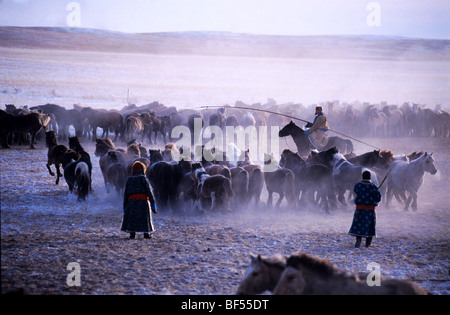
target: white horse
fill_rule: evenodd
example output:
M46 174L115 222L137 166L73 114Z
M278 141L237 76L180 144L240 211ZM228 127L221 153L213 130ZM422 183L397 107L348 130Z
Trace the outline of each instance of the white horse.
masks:
M430 154L426 153L409 163L401 160L395 161L391 164L391 171L387 178L388 189L387 196L387 203L388 207L394 193L399 192L408 192L409 194L408 198L404 195L406 201L404 209L407 211L411 203L412 210L417 211L417 195L419 188L422 186L424 173L427 172L433 175L437 173L437 170L434 164L433 153Z

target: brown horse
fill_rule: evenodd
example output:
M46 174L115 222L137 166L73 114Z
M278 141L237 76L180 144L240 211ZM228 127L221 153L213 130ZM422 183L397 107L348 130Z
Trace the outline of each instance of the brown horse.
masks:
M260 294L266 291L272 292L275 288L286 266L286 257L279 255L270 256L270 257L258 255L259 256L250 255L251 261L250 267L247 271L244 279L239 286L236 295L249 295Z
M380 285L369 286L368 281L369 274L361 273L353 274L339 269L329 261L311 256L304 253L298 253L289 257L285 268L278 283L273 292L274 294L287 295L427 295L426 291L418 285L406 280L390 279L380 275Z
M231 211L230 202L234 194L230 179L222 175L209 175L203 167L195 169L196 186L199 208L202 211L215 211L220 210L227 211Z
M268 192L268 196L267 207L271 208L273 200L273 193L279 193L279 198L276 205L278 209L285 196L289 204L292 208L296 206L296 200L294 191L295 181L295 177L294 173L290 170L285 168L278 168L275 170L271 169L271 167L267 168L266 167L274 163L273 156L269 156L271 157L265 161L264 179Z
M103 138L101 139L96 139L96 146L95 155L100 157L99 163L102 173L104 180L105 187L108 193L110 192L110 183L113 182L113 184L116 188L117 191L121 192L122 178L125 177L126 182L127 174L126 167L127 155L126 151L121 149L116 150L114 145L112 141L108 138ZM109 170L112 164L118 164L113 167L119 170L113 173ZM114 175L115 180L111 182L110 178ZM123 176L120 174L124 174Z
M102 111L93 109L88 107L81 109L81 114L83 118L88 119L90 124L93 129L93 141L96 141L97 138L96 133L98 127L103 128L103 133L102 137L108 137L109 129L114 129L115 135L114 141L116 141L119 135L123 133L124 129L124 120L121 114L117 112L109 111Z
M51 176L55 176L50 167L51 165L55 165L56 170L57 174L56 183L54 184L58 185L60 179L63 175L61 174L60 167L62 165L63 159L64 154L70 150L67 146L63 145L59 145L57 141L57 137L55 131L50 131L46 133L46 142L48 149L48 157L47 168Z

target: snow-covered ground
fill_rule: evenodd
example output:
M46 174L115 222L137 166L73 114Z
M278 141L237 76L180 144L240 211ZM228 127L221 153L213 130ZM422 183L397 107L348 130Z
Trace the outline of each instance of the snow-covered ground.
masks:
M267 210L262 203L261 207L225 214L213 214L205 216L177 214L161 212L153 216L157 232L151 240L143 240L141 234L132 242L120 229L122 210L120 197L106 194L97 158L93 157L94 145L86 140L83 144L93 158L93 195L84 203L78 203L75 197L69 194L64 179L57 187L45 167L48 149L41 143L36 151L23 147L0 151L1 177L1 256L2 293L22 287L30 294L233 294L242 280L249 261L249 253L268 255L278 254L289 255L299 250L330 260L341 268L354 272L366 271L367 265L372 262L380 264L382 274L389 277L413 280L435 294L450 294L449 272L450 202L448 191L450 168L448 140L430 139L364 139L390 148L395 146L400 153L421 148L435 152L438 174L425 176L424 186L419 192L419 212L404 212L396 202L390 210L381 205L377 211L377 237L372 248L353 249L354 238L347 235L354 209L333 209L329 216L317 209L287 209L285 205L279 210ZM66 269L69 262L79 262L81 269L81 286L77 288L69 287L65 281L70 272ZM268 196L264 193L264 204Z
M404 212L399 204L390 209L379 207L377 221L378 236L372 248L353 249L354 239L347 235L354 209L333 209L329 216L317 209L293 209L267 210L263 205L246 211L198 216L159 212L154 217L156 232L151 240L138 239L131 241L120 230L122 215L121 197L106 194L93 143L83 142L93 160L93 194L86 203L79 203L70 195L63 179L58 187L46 168L47 150L42 142L36 151L21 147L0 151L1 241L1 293L21 288L33 294L234 294L249 263L249 253L267 255L280 254L289 255L299 250L331 260L341 268L354 272L365 271L370 262L379 262L383 276L412 279L433 293L450 294L449 270L450 198L448 192L450 173L450 140L431 138L399 138L394 139L362 139L376 146L392 150L396 154L423 151L433 152L439 172L433 176L427 174L419 193L419 212ZM179 108L231 104L239 100L247 103L264 102L273 97L279 104L287 102L309 104L332 100L400 104L406 101L448 108L450 73L448 58L449 42L396 39L338 38L303 38L289 43L289 38L261 38L212 34L180 34L177 41L170 34L127 38L124 34L59 30L42 35L42 30L0 29L0 104L33 105L55 103L70 108L75 104L99 108L120 109L127 104L128 88L131 102L140 105L156 101ZM69 262L79 262L81 269L81 286L75 289L66 284ZM225 55L228 48L236 50L247 47L270 47L271 52L253 57L249 53ZM361 155L369 149L357 143L354 150ZM145 37L159 44L146 47ZM280 141L280 145L294 147L292 141ZM224 56L219 55L215 44L223 50ZM215 39L203 43L205 35ZM158 51L161 44L166 51ZM200 54L203 48L208 54Z

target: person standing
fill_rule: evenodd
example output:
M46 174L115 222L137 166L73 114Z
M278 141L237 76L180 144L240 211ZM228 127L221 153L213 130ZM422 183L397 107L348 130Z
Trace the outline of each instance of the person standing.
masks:
M327 145L328 141L328 137L326 132L330 130L327 120L326 116L323 114L323 110L321 106L317 106L315 109L315 114L316 116L313 123L309 123L305 126L311 128L304 132L308 135L311 141L318 149L322 149Z
M368 171L364 171L362 175L363 180L354 186L354 191L357 195L355 199L356 208L354 215L352 224L348 234L356 237L355 249L361 246L362 237L366 237L366 247L370 247L373 238L376 234L376 217L375 208L381 200L381 194L379 188L371 182L371 173Z
M124 212L121 230L130 233L130 239L134 239L137 232L144 233L144 238L150 238L153 231L155 230L153 225L151 211L157 214L157 209L152 190L149 180L146 178L145 173L146 168L144 164L140 162L135 162L132 166L132 176L128 178L125 188L124 194L123 207Z

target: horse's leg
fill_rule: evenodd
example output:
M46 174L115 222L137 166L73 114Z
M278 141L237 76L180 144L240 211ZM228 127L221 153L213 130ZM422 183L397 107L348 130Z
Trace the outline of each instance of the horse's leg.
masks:
M30 149L36 149L36 143L35 139L36 137L36 132L32 132L31 135Z
M54 163L51 162L49 160L46 166L48 170L50 175L53 176L55 176L55 173L52 171L50 166Z
M411 207L413 211L417 211L417 193L415 192L413 193L411 193L412 198L412 202Z
M276 206L277 210L280 206L282 202L285 195L285 193L284 192L280 192L279 194L279 198L277 202Z
M60 164L56 164L56 168L57 174L56 183L54 184L58 185L61 177L64 176L61 173L60 168Z
M410 191L410 194L407 200L406 201L404 209L406 211L408 211L409 205L410 205L412 200L413 200L413 195Z
M272 191L268 191L268 195L267 206L269 209L272 208L273 197L273 193Z
M96 142L97 136L97 126L92 126L92 141L95 142Z

